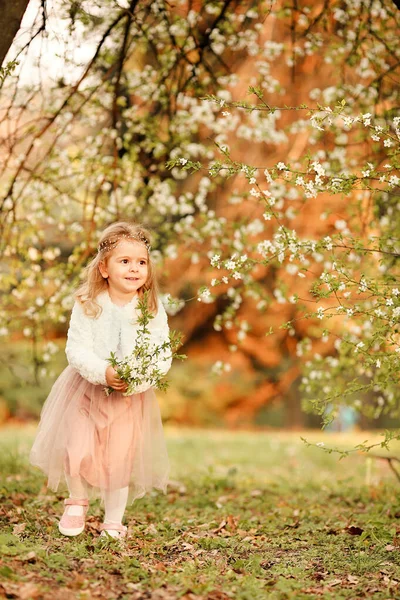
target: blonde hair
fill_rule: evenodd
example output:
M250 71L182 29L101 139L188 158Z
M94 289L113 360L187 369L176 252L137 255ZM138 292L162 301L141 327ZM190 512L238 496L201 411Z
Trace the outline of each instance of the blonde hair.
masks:
M145 291L149 291L148 298L148 306L151 313L155 314L158 309L158 303L157 299L158 291L158 287L155 274L155 269L151 259L149 251L150 245L150 234L145 228L137 224L126 222L118 222L108 226L104 231L99 241L98 252L94 258L87 265L84 270L84 280L74 294L75 299L80 302L86 315L92 318L98 318L103 310L96 300L97 295L107 289L109 284L103 277L99 269L99 264L106 261L122 239L133 239L141 242L145 245L148 255L148 276L146 282L138 291L139 297L142 297Z

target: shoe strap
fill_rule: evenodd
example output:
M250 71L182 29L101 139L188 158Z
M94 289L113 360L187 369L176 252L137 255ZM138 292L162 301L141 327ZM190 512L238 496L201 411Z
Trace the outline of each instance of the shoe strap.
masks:
M64 500L64 503L66 506L69 505L88 506L89 502L88 499L80 499L68 498Z
M112 530L116 531L125 532L127 531L127 527L121 524L113 523L107 524L109 523L103 523L99 526L101 531L106 530Z

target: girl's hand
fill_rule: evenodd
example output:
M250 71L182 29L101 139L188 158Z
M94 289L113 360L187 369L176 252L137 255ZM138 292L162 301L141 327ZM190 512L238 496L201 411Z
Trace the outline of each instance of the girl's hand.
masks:
M106 368L106 378L107 384L115 390L119 392L124 392L127 390L128 384L120 379L115 369L111 365Z

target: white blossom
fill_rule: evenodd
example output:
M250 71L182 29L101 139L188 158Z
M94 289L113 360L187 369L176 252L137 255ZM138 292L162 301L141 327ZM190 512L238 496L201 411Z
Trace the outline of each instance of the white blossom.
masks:
M366 113L361 116L364 125L367 126L371 124L371 117L372 115L370 113Z
M268 182L271 183L273 182L273 180L268 170L266 168L264 171L264 175L265 175Z
M40 255L37 249L33 247L30 247L28 250L28 258L33 261L38 260Z
M213 298L212 298L210 290L207 288L203 288L205 289L200 289L198 292L198 301L205 303L209 303L213 302Z

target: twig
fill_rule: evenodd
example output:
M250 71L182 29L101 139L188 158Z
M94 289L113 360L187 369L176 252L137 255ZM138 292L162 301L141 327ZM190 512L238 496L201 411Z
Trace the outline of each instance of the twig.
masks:
M398 457L392 456L384 456L375 454L371 454L369 453L365 455L369 458L369 457L378 459L385 460L388 462L390 468L399 482L400 482L400 474L396 469L393 464L393 462L399 462L400 464L400 460Z

